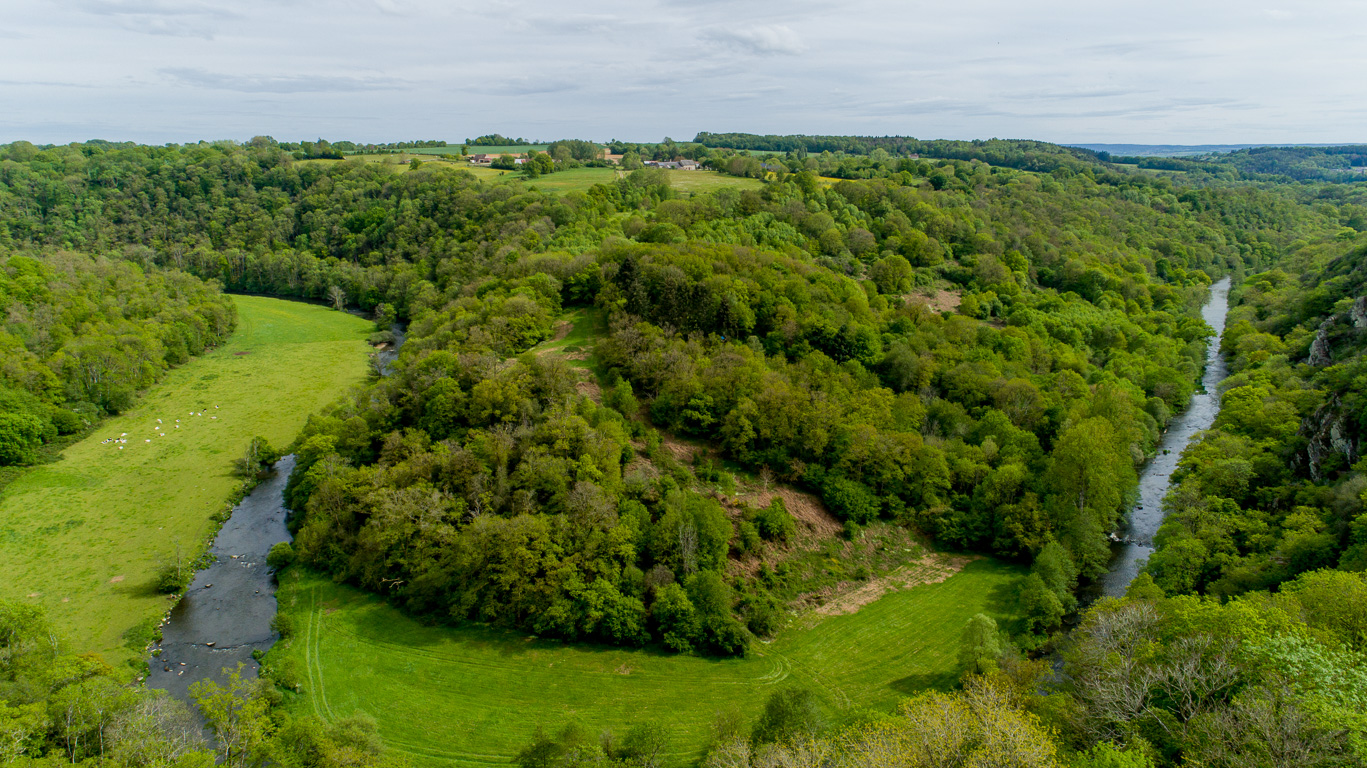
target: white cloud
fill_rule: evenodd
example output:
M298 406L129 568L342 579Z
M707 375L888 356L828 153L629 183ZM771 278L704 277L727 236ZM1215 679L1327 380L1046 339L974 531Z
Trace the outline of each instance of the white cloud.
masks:
M656 140L665 135L688 139L696 130L807 133L905 134L930 138L1011 136L1074 142L1218 143L1367 141L1367 8L1358 0L1301 0L1285 15L1249 9L1243 0L1127 0L1099 5L1089 0L955 0L954 4L887 0L642 0L504 0L471 4L431 0L9 0L0 39L0 142L21 138L54 143L101 136L154 142L271 136L375 140L421 137L455 139L495 131L508 135Z
M807 51L807 46L799 35L789 27L782 25L758 25L738 28L726 27L714 27L700 33L700 38L708 42L740 52L755 55L798 55Z

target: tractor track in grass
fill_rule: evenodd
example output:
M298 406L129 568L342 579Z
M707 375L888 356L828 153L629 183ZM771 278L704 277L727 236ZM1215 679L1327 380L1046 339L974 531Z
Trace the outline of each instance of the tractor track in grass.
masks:
M1021 573L1018 568L985 558L971 562L945 580L891 592L855 612L821 616L809 610L771 641L754 643L745 658L718 660L643 650L569 644L477 624L437 628L413 620L376 597L302 570L282 580L282 610L293 614L301 636L274 649L306 667L309 689L289 705L332 721L363 710L376 718L386 744L423 765L506 765L540 724L550 732L573 720L592 734L607 728L619 733L642 721L669 720L676 728L666 768L684 765L700 756L717 713L733 708L752 722L771 691L790 685L812 689L836 725L869 710L889 711L900 698L928 688L945 688L955 682L957 640L967 619L980 611L1009 622L1012 590ZM818 621L800 620L811 613Z

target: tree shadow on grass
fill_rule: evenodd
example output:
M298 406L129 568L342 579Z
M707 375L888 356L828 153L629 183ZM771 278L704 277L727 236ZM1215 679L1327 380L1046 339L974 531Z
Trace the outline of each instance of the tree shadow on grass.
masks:
M956 678L953 673L916 673L888 683L890 688L905 696L914 696L930 690L948 691L955 685Z
M1021 587L1020 579L1003 580L993 587L988 594L988 614L998 622L1000 630L1008 634L1018 634L1026 628L1021 612L1020 591Z

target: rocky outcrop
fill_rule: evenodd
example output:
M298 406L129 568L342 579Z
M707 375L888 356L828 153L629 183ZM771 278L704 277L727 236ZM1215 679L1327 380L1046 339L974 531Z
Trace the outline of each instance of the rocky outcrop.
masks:
M1332 361L1332 355L1328 339L1328 333L1338 316L1332 316L1321 323L1309 350L1308 363L1313 366L1320 367L1329 365Z
M1310 347L1307 361L1311 366L1320 367L1329 365L1334 361L1330 334L1335 324L1342 320L1346 320L1357 330L1367 329L1367 296L1356 298L1347 313L1332 315L1321 323Z
M1350 310L1350 318L1354 328L1361 329L1367 328L1367 295L1356 299Z
M1305 450L1295 458L1295 464L1302 465L1316 482L1323 480L1323 463L1333 455L1343 455L1350 465L1360 456L1359 440L1344 415L1341 400L1336 396L1318 409L1312 416L1303 419L1298 435L1306 439Z

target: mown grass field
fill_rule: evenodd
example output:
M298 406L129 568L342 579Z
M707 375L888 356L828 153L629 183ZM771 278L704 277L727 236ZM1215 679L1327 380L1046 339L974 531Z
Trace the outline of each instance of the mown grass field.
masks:
M536 144L531 145L478 146L473 144L467 148L468 154L524 154L530 151L545 152L550 144ZM456 144L442 147L413 148L405 151L414 154L439 155L461 155L461 145Z
M115 663L135 654L123 645L124 632L165 611L170 603L154 589L155 570L179 550L188 555L211 531L211 518L242 480L231 473L231 464L256 434L278 447L290 443L310 414L365 377L368 347L363 339L374 327L369 321L312 304L238 295L239 326L229 343L172 371L141 398L134 409L108 420L85 439L67 448L59 461L32 469L0 492L0 597L42 604L59 630L81 650L98 652ZM105 439L126 433L127 444L102 443Z
M542 176L536 179L527 179L519 172L472 165L455 157L427 155L409 153L392 155L355 155L343 160L314 159L294 162L309 164L330 164L348 162L374 163L389 167L396 173L408 173L411 169L409 164L412 159L421 160L418 172L435 172L454 169L470 172L479 180L494 183L522 184L553 192L586 191L595 184L611 183L622 175L616 168L581 167ZM735 177L713 171L693 171L671 170L668 172L672 188L687 193L706 192L721 188L757 189L762 187L761 180Z
M552 731L573 718L593 734L610 727L617 734L647 719L668 723L675 737L668 763L679 765L702 751L717 713L735 709L753 722L768 695L781 685L795 684L815 690L835 723L851 721L866 712L887 712L899 699L925 689L949 687L956 678L956 659L962 627L973 614L983 611L1001 620L1009 618L1012 589L1021 572L1016 567L981 558L945 581L891 593L852 614L828 617L802 616L769 643L757 643L745 659L713 660L648 651L565 644L483 626L432 627L411 619L375 597L296 567L285 574L279 596L281 609L294 618L295 636L273 648L267 663L293 666L304 691L289 706L331 719L363 711L376 718L385 743L423 765L485 765L505 763L530 739L539 723Z

